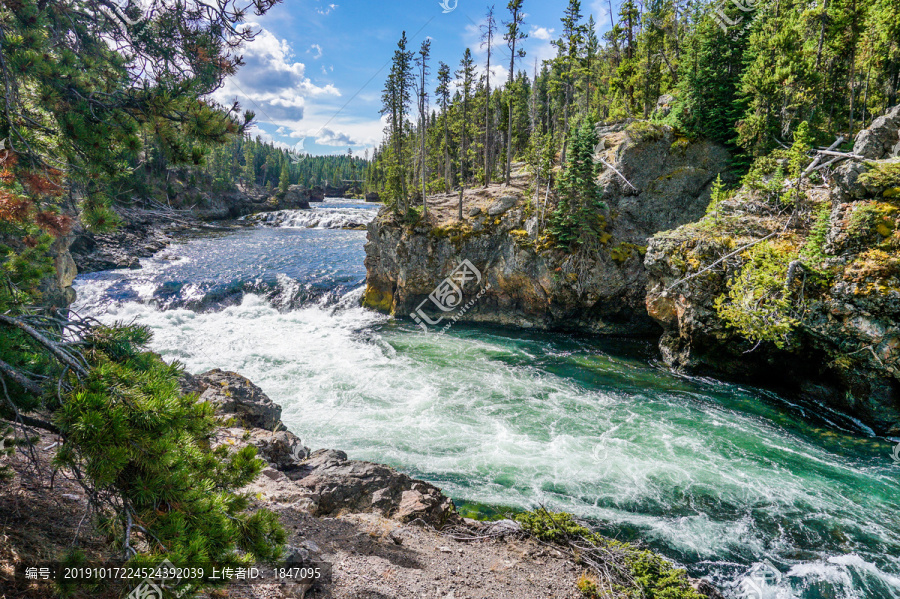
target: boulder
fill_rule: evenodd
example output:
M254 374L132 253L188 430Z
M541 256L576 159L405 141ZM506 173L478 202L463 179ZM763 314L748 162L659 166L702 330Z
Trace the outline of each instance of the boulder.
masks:
M343 198L348 188L345 186L337 187L329 185L325 187L325 197Z
M659 118L663 118L670 114L675 101L674 95L666 94L659 97L656 104L656 108L654 112L654 117Z
M853 152L869 159L881 159L896 155L900 144L900 104L891 109L884 115L874 120L869 128L862 131L856 137Z
M389 467L368 462L349 460L344 452L336 450L317 450L307 460L296 468L285 472L299 486L307 490L315 505L313 514L319 516L334 515L342 511L359 512L376 512L403 522L420 519L435 525L443 525L457 518L454 505L439 489L428 483L416 480Z
M365 201L374 203L381 202L381 199L378 193L374 192L370 192L365 194Z
M195 377L204 389L200 396L200 401L214 403L219 414L234 415L244 426L271 431L285 430L281 420L281 407L264 394L262 390L244 377L235 373L215 369Z
M514 196L506 196L500 198L489 207L487 212L489 216L498 216L504 213L514 206L518 203L518 198Z
M404 522L420 519L437 527L458 520L453 502L434 486L412 478L387 466L366 462L349 460L347 454L338 450L321 450L311 453L296 435L286 430L280 420L281 408L247 379L234 373L213 370L197 376L185 374L180 381L183 393L201 393L200 400L215 402L219 415L237 415L244 425L239 427L224 427L218 430L213 440L213 447L227 446L236 451L247 446L256 446L258 456L268 462L268 466L244 491L263 501L305 511L317 516L337 514L343 512L373 512Z
M882 160L900 156L900 104L890 110L884 115L875 119L869 128L859 132L855 141L853 152L871 160ZM855 160L848 160L843 162L835 169L834 180L839 190L845 194L841 199L861 199L872 195L879 190L864 187L858 180L860 175L868 170L865 165Z
M290 185L283 199L284 208L306 209L310 209L309 200L309 191L301 185Z
M274 468L282 470L296 466L310 456L310 449L303 445L300 438L288 431L271 431L253 428L249 430L249 435L242 436L242 441L257 447L258 455L270 463Z
M324 188L320 187L315 187L309 190L309 202L323 202L326 196L326 192Z

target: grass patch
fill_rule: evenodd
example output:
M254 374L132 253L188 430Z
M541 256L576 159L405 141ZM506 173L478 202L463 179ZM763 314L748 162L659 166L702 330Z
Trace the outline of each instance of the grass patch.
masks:
M598 599L612 597L631 599L705 599L691 585L686 572L652 551L603 537L577 522L572 514L556 513L541 509L514 515L515 520L521 524L524 530L543 542L559 545L573 552L588 571L580 577L577 586L584 596L590 599Z

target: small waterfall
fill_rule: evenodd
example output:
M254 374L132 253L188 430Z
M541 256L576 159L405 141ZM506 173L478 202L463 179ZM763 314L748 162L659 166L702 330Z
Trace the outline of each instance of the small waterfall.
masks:
M241 219L267 226L280 227L322 229L363 229L376 217L377 211L371 209L342 207L338 208L321 208L317 207L309 210L285 210L251 215Z

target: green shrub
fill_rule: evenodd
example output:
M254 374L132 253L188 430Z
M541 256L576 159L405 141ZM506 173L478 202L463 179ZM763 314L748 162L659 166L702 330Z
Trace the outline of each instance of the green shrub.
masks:
M871 201L856 204L850 217L847 232L850 237L862 241L871 240L875 234L884 237L890 237L896 228L896 218L900 210L895 206L885 202Z
M117 541L119 550L136 565L154 565L166 558L176 565L211 563L233 567L256 561L270 561L279 557L286 535L274 513L264 510L248 511L250 497L235 491L254 480L264 465L252 444L232 453L227 445L212 450L209 443L218 425L211 404L198 402L195 395L182 395L179 388L180 365L165 363L156 355L142 350L151 337L145 326L95 327L85 341L84 355L92 366L87 376L76 384L52 418L66 439L54 461L56 467L73 469L90 482L98 506L113 518L107 520L107 529ZM140 555L134 547L142 546L147 549Z
M826 259L825 248L826 240L830 225L831 206L829 202L823 202L816 211L814 219L815 219L806 243L801 251L801 255L811 263L820 263Z
M789 266L793 259L792 249L765 240L744 253L744 263L738 275L728 282L728 291L715 300L715 307L720 318L749 340L757 342L768 341L780 348L786 347L791 332L799 322L794 313L791 291L787 284Z
M776 203L783 189L786 176L784 168L786 152L782 150L777 150L767 155L755 159L747 173L742 180L742 186L754 191L760 192L765 200L771 203Z
M870 162L866 163L868 170L860 175L858 181L866 187L882 189L889 188L900 188L900 160L886 161Z
M613 576L613 580L606 581L618 597L625 599L704 599L691 585L684 570L674 567L669 561L649 550L641 549L630 544L606 538L578 523L572 514L562 512L556 513L541 509L536 511L518 514L513 517L522 525L523 529L541 541L569 547L571 543L582 546L586 543L597 548L601 548L607 568L603 573L593 571L592 576L584 575L579 578L577 585L581 592L590 599L599 599L606 596L600 592L595 576Z
M636 121L626 126L625 133L630 139L636 143L644 143L658 141L664 138L665 134L665 130L662 126L646 121Z

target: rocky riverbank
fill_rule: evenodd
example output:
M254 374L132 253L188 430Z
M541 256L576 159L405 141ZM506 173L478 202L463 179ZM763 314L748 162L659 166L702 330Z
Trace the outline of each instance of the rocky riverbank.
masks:
M659 346L666 363L680 369L709 372L759 382L782 385L817 404L823 403L864 422L879 434L900 435L900 211L900 105L858 135L852 153L859 158L843 161L829 179L803 185L804 199L793 208L774 202L768 189L777 178L775 161L758 182L749 182L698 222L653 237L645 259L650 279L647 310L665 329ZM747 291L758 296L759 315L771 326L785 326L785 332L777 338L753 339L723 317L723 302L734 295L735 285L757 284L762 263L773 278L766 293Z
M83 273L122 268L136 268L141 258L150 257L172 242L172 234L193 229L216 229L214 222L232 220L253 214L310 209L312 203L323 202L326 197L350 197L361 196L360 190L349 185L306 188L299 185L290 185L286 192L273 194L262 186L238 184L233 190L214 191L193 186L177 176L172 176L156 194L165 197L165 202L146 198L136 199L132 206L118 205L114 207L121 223L113 232L102 234L92 233L79 226L68 236L60 240L54 250L61 281L55 286L51 280L47 285L51 303L61 307L72 301L71 280L66 279L68 265L76 264L78 272ZM375 193L373 201L378 201Z
M214 402L224 424L212 441L214 446L227 446L236 450L252 444L267 464L259 478L243 490L254 498L253 509L264 508L276 512L289 534L287 554L298 563L324 562L332 565L333 582L312 588L265 585L228 588L226 596L244 599L292 597L355 598L487 598L524 599L581 597L578 586L585 569L571 549L538 541L515 521L479 522L459 517L452 502L436 486L414 479L387 466L348 459L341 450L310 450L281 423L281 409L250 381L234 373L215 370L196 376L183 377L182 391L198 394L200 401ZM80 487L63 470L51 476L50 460L61 439L37 431L33 450L17 454L12 461L16 477L0 488L0 507L6 516L0 523L0 596L31 598L52 596L47 585L12 580L13 563L51 560L70 548L73 537L92 559L103 559L107 545L91 520L82 519L89 506ZM719 597L713 587L701 581L691 581L705 596Z
M727 152L711 143L682 140L670 128L644 122L601 128L597 159L606 165L600 179L607 208L599 215L606 224L599 251L589 256L567 254L550 247L543 232L544 207L527 193L528 181L522 172L510 188L497 186L466 193L461 221L455 196L437 196L429 202L429 218L410 225L385 210L368 228L366 306L402 317L412 317L423 329L437 330L447 322L464 321L616 335L659 335L662 327L661 353L669 366L784 389L788 394L837 409L836 421L855 427L845 416L857 419L880 434L900 435L900 265L897 258L900 241L900 106L858 135L851 160L803 182L803 200L794 208L777 203L788 185L774 177L788 167L786 157L771 156L769 171L708 211L711 183L728 162ZM788 290L776 284L745 310L751 320L759 305L785 301L785 315L761 326L791 328L783 339L755 338L721 317L722 302L739 302L729 295L745 264L755 261L775 269ZM456 268L467 259L476 271L466 288ZM762 239L771 251L764 256L750 252Z
M709 201L711 182L728 166L728 152L713 143L679 138L670 127L639 122L600 128L597 159L607 164L600 178L606 208L601 215L605 230L598 254L576 257L550 247L545 231L551 214L543 190L532 196L524 169L520 164L510 188L498 185L465 193L462 220L458 219L458 195L429 197L429 218L413 225L402 223L387 209L369 226L366 250L367 284L365 305L405 318L412 313L425 322L444 318L515 326L630 335L658 334L659 329L643 307L647 280L643 259L648 238L655 233L687 223L702 216ZM479 271L483 293L463 315L429 300L429 296L465 259ZM469 289L468 301L479 291Z

